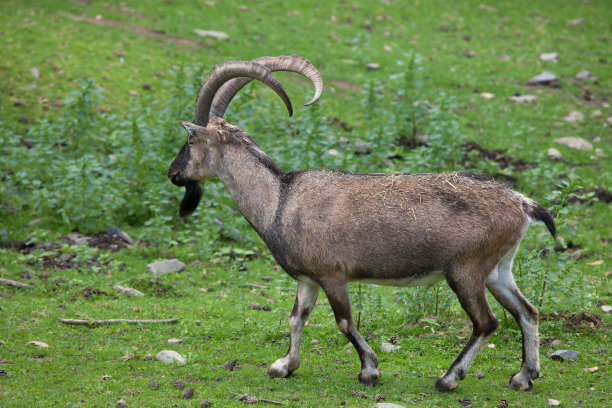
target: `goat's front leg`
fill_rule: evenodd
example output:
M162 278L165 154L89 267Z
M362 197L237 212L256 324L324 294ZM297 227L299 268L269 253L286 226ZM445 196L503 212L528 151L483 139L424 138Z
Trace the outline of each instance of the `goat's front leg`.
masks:
M315 304L319 290L319 286L314 283L309 283L302 281L298 281L297 293L294 307L290 315L289 323L290 329L290 346L288 351L284 357L279 359L270 365L267 372L270 377L283 378L289 376L293 371L299 367L300 361L300 347L302 334L304 326Z
M374 385L379 382L380 372L378 369L378 360L376 355L369 345L363 338L357 330L353 322L351 310L349 292L346 282L338 281L334 281L321 285L324 291L334 312L336 322L339 329L351 342L357 351L361 362L361 370L358 377L360 382L365 385Z

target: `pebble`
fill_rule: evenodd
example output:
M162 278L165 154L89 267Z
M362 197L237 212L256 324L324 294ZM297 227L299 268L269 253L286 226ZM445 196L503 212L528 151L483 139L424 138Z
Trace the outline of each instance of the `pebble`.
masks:
M86 245L89 241L90 238L82 234L78 233L70 233L65 237L69 240L75 245Z
M133 288L128 287L124 287L120 285L113 287L120 292L125 294L129 296L139 297L143 297L144 295L145 294Z
M551 406L559 406L560 404L561 403L557 400L553 399L548 399L548 405Z
M549 357L553 359L562 361L567 360L574 360L578 357L579 353L575 351L571 350L558 350L554 352L549 356Z
M157 389L159 387L159 383L156 381L155 380L151 380L148 385L149 388L152 389Z
M376 63L369 63L365 65L368 70L376 70L380 69L380 64Z
M575 77L576 79L581 80L593 81L597 81L597 77L593 75L590 71L586 70L581 70Z
M185 268L185 264L174 257L173 259L156 262L147 265L147 269L151 274L156 275L166 274L170 273L183 271Z
M510 97L510 101L516 103L527 103L534 102L538 100L538 97L534 95L516 95Z
M381 348L380 348L382 352L388 353L392 352L401 348L401 346L395 345L394 345L390 343L383 342L381 345Z
M205 400L200 403L200 408L207 408L213 405L213 403L212 402L208 400Z
M580 112L573 110L575 111L570 111L565 117L564 115L564 120L568 122L576 122L581 121L584 119L584 115Z
M185 384L184 382L179 380L175 380L173 384L174 388L177 389L183 389L185 388Z
M558 160L560 161L563 160L563 157L560 151L555 148L551 148L553 147L549 148L547 152L547 156L551 159Z
M484 377L485 377L483 373L477 373L477 378L480 380L484 379Z
M226 33L221 31L207 30L197 29L193 30L195 34L201 37L211 37L216 39L221 40L229 38L229 35Z
M542 53L540 56L540 60L554 62L554 63L558 62L558 53L554 52L556 53Z
M170 345L182 344L183 342L183 340L178 338L172 338L167 340L167 343Z
M130 405L127 402L121 399L117 401L116 406L119 407L127 407Z
M392 403L385 402L381 402L376 404L376 408L405 408L405 406Z
M558 138L553 141L555 142L567 146L574 149L583 150L593 150L592 144L584 139L576 137L561 137L563 138Z
M360 139L356 139L354 142L354 151L357 153L361 153L365 154L370 152L372 147L370 143L367 142Z
M177 352L172 350L162 350L154 357L158 360L167 363L171 363L175 361L179 363L180 364L185 364L186 362L186 358L181 355Z
M602 311L606 313L610 313L612 310L612 306L608 305L602 305L601 308Z
M546 71L545 71L540 74L533 77L529 80L530 83L541 84L550 83L548 82L556 81L557 79L556 75L550 72Z

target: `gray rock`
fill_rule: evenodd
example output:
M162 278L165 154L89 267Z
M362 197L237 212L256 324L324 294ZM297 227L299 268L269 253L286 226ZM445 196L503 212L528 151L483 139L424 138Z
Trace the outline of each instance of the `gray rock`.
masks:
M534 95L516 95L511 97L510 96L510 101L516 103L527 103L534 102L538 100L538 97Z
M564 115L564 120L571 123L576 122L582 121L584 119L584 115L580 112L579 111L571 110L565 117Z
M382 352L388 353L392 352L401 348L400 346L389 343L383 342L380 348Z
M579 80L596 81L597 81L597 77L593 75L590 71L586 70L582 70L577 74L575 78Z
M558 53L554 52L556 53L542 53L540 56L540 60L544 61L555 62L555 63L558 62Z
M183 340L178 338L172 338L167 340L167 343L170 345L182 344L183 342Z
M560 161L563 160L563 157L559 150L556 150L558 149L550 147L547 152L547 156L551 159L558 160Z
M214 404L212 402L208 400L205 400L200 403L200 408L205 408L210 407Z
M380 69L380 64L376 63L369 63L365 65L368 70L376 70Z
M172 350L162 350L154 357L158 360L167 363L171 363L175 361L179 363L180 364L184 364L186 363L186 359L181 355L177 352Z
M550 83L548 82L556 81L557 79L556 75L550 72L546 71L545 71L540 74L535 76L529 80L530 83L543 84Z
M578 18L576 19L567 20L565 24L569 27L582 26L585 24L586 20L582 18Z
M365 154L370 152L372 147L370 143L367 142L360 139L356 139L354 142L354 150L356 153L360 153Z
M551 406L558 406L560 405L560 401L554 399L550 399L549 397L548 401L548 405Z
M378 403L376 404L376 408L405 408L405 406L392 403L382 402L383 403Z
M483 373L478 373L477 376L477 378L481 380L481 379L485 379L483 378L485 377Z
M116 406L120 408L124 408L129 406L129 404L125 401L121 399L116 402Z
M123 240L130 245L134 245L134 240L127 234L120 229L118 228L112 227L108 229L107 234L109 236L117 235L119 237Z
M608 305L602 305L601 308L602 311L606 313L610 313L612 310L612 306Z
M558 138L554 140L554 142L567 146L571 148L582 150L593 150L592 144L584 139L576 137L561 137L563 138Z
M152 263L147 265L147 269L151 274L156 275L166 274L170 273L183 271L185 268L185 264L177 259L175 257L174 259L166 260Z
M579 355L579 353L575 351L571 350L558 350L549 355L549 357L553 359L562 361L567 360L575 360Z
M65 237L75 245L85 245L89 242L90 238L82 234L76 233L71 233Z
M220 31L206 30L198 29L194 29L194 33L199 36L202 37L211 37L216 39L221 40L229 38L228 34L224 32Z
M193 397L194 393L194 388L187 388L183 391L182 398L185 399L190 399Z
M133 288L128 287L124 287L120 285L116 285L118 286L115 286L115 289L122 293L126 294L129 296L139 297L143 297L144 295L145 294Z

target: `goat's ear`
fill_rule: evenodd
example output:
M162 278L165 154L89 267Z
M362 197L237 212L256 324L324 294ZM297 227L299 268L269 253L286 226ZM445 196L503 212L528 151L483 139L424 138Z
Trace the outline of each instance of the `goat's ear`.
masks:
M217 143L220 139L216 133L210 131L205 127L200 126L190 122L184 121L180 121L181 124L189 134L191 136L206 140Z

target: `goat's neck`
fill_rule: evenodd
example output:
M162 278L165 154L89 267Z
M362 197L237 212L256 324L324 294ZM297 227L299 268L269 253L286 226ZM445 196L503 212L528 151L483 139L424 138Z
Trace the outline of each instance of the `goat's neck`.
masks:
M217 175L227 188L234 201L243 215L260 234L265 233L272 224L279 204L280 190L280 176L282 172L266 154L258 148L254 149L239 145L225 145L219 152L219 159Z

